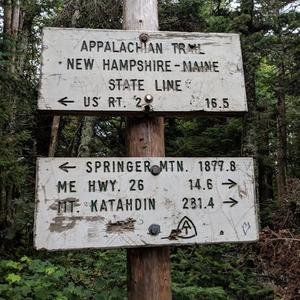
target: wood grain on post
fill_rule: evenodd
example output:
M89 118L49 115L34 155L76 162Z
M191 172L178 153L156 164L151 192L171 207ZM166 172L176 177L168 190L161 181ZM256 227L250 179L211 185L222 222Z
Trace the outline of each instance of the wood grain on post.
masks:
M172 298L171 293L170 256L169 247L157 247L155 248L139 248L127 250L128 280L128 296L129 300L168 300ZM126 134L127 152L128 156L140 157L165 156L164 135L164 122L163 117L150 117L146 116L143 118L128 118L126 124ZM123 29L130 30L158 30L158 21L157 0L125 0L123 14L124 20ZM148 94L152 92L147 91Z
M51 130L51 135L49 147L48 156L50 157L54 157L55 155L57 143L58 137L58 133L60 122L60 116L54 116Z

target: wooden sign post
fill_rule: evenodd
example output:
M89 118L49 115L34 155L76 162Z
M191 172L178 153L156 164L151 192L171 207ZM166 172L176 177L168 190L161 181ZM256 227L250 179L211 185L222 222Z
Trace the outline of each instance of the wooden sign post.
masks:
M128 288L128 300L135 300L148 299L151 300L168 300L172 299L171 288L170 254L169 247L157 247L155 248L139 248L127 250ZM143 118L128 118L126 126L126 134L127 152L128 156L145 157L150 156L165 156L164 131L164 117L145 117ZM157 0L126 0L124 3L123 13L124 23L123 29L128 30L158 30L158 11Z

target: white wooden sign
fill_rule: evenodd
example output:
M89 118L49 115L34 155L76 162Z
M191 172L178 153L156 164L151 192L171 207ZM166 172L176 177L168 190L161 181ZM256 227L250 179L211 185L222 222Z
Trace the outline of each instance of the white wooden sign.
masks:
M44 28L43 33L41 84L38 105L38 109L42 110L99 113L132 113L143 112L180 114L189 112L206 113L214 112L224 114L246 112L247 108L239 34L213 33L151 32L80 29Z
M253 160L249 158L155 158L38 158L35 224L35 248L40 249L44 248L49 250L93 248L134 247L204 243L237 242L255 241L258 237L258 230L255 199Z

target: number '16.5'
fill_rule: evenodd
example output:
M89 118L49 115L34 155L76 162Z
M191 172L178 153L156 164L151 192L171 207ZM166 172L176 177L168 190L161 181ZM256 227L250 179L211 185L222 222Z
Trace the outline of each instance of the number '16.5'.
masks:
M228 108L229 106L229 100L228 98L224 98L221 100L219 100L215 98L207 98L205 99L207 107L208 108Z

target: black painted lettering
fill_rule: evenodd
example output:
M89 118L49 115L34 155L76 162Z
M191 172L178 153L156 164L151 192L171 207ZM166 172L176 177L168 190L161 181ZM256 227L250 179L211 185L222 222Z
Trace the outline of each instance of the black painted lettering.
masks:
M104 52L111 52L111 50L112 50L109 42L106 42L104 46Z
M115 199L109 199L108 201L110 205L110 210L113 211L114 207L114 205Z
M149 198L149 210L155 210L155 198L151 198L153 199Z
M158 91L182 91L181 86L181 80L160 80L162 81L155 80L155 90Z
M89 161L87 162L86 163L87 168L86 171L87 173L91 173L92 171L92 166L91 168L92 163L93 162Z
M121 42L120 48L120 52L127 52L127 50L126 46L124 42Z
M115 79L111 79L110 78L109 83L111 87L110 88L109 86L110 90L115 90L116 88L117 85L118 87L118 81L119 83L118 79L114 80Z
M109 183L110 181L112 191L116 190L115 189L115 186L117 182L117 180L110 180Z
M139 198L136 198L135 201L135 210L140 210L142 206L141 201Z
M109 59L103 59L102 64L103 66L103 70L108 70L109 72L110 68L110 63Z
M124 162L122 161L118 161L117 164L118 172L124 172Z
M97 97L84 96L84 106L87 107L91 106L93 107L97 107L99 103L98 104L98 99L100 99L100 96L99 98Z
M122 97L109 97L108 99L108 103L109 107L120 107L121 105L121 103Z
M63 190L64 193L68 192L67 191L67 183L65 180L63 183L60 181L58 181L58 186L57 184L58 189L58 193L59 193Z
M130 198L125 200L126 208L127 212L128 210L132 211L132 199Z
M89 42L89 51L93 51L91 50L96 47L96 41L92 40Z
M128 67L129 63L128 65L128 60L119 60L119 70L122 71L128 71Z
M70 212L73 213L74 206L75 200L70 200L68 201L70 205Z
M91 212L95 212L93 211L97 212L98 211L97 208L97 200L91 200L90 209L91 207Z
M171 166L171 172L175 171L174 170L174 165L175 161L169 161L169 163Z
M108 172L109 174L110 170L110 165L109 161L104 161L103 164L103 170L104 172Z
M74 69L74 59L72 59L68 58L67 61L67 70L72 69Z
M124 210L123 206L122 199L119 199L118 202L117 206L116 211L122 210L123 211Z
M213 67L213 71L215 72L219 72L219 68L218 70L219 66L218 64L220 63L217 61L215 61L212 63Z
M108 99L108 103L109 107L115 107L115 101L114 97L109 97Z
M168 170L168 162L166 161L160 161L160 167L162 171L163 169L166 173Z
M133 170L133 163L130 161L128 161L126 165L126 168L128 172L132 172Z
M173 47L174 54L178 53L177 52L178 47L178 43L171 43L171 44Z
M82 61L82 59L80 58L78 58L74 61L76 61L75 69L80 70L82 70L82 65L81 67Z
M107 206L105 200L102 200L100 208L100 212L103 211L107 211Z
M82 43L81 48L80 52L81 50L81 52L84 51L88 51L88 49L86 41L84 40Z
M185 48L185 44L183 43L179 43L178 46L179 54L184 53L182 54L186 54Z
M176 162L177 164L177 171L179 172L183 172L184 170L183 161L178 161Z
M141 172L142 171L141 168L141 161L137 161L135 162L136 168L135 172L136 171L137 172Z
M145 161L144 164L144 171L147 172L151 172L150 167L150 161Z
M92 70L93 68L94 63L94 59L87 58L81 59L83 58L75 58L77 59L71 58L73 59L69 58L67 60L67 70L71 69L80 70L84 70L82 69L88 70Z
M134 51L134 43L133 42L129 42L127 48L129 53L133 53Z
M84 64L85 70L92 70L93 68L94 63L94 59L91 59L87 58L89 59L84 59Z
M88 188L89 192L95 192L96 188L95 180L89 180L88 183Z
M98 180L98 184L99 190L100 192L104 192L102 191L106 192L108 187L108 180L104 181L102 181Z
M96 161L95 164L95 173L97 173L98 169L102 168L101 167L101 162L100 161Z
M58 181L57 187L58 191L58 193L62 193L61 192L65 193L69 192L71 193L76 192L75 185L76 181L68 181L70 182L65 181L61 182L62 181Z
M102 47L103 49L103 42L101 41L97 41L97 51L99 52Z
M75 185L76 181L70 181L70 192L73 192L71 193L76 192Z

